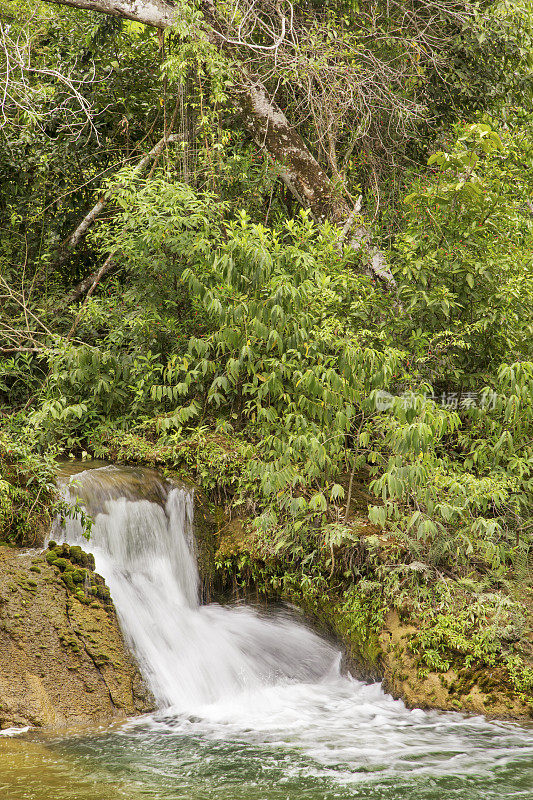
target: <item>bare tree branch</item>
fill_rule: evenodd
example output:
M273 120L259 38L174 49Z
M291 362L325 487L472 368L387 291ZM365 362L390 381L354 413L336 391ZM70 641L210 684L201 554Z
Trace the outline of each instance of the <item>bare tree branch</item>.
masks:
M79 282L70 292L66 294L56 308L64 308L78 300L82 295L89 291L90 296L102 278L116 266L116 254L109 256L101 267L96 270Z
M93 279L83 304L78 313L67 336L67 343L71 339L78 325L82 315L92 294L96 288L101 279L114 267L116 262L114 254L110 254L107 258L102 266L91 276Z
M112 197L113 193L113 189L120 189L124 184L119 181L118 183L104 194L87 214L73 232L64 243L56 265L60 265L64 263L72 250L76 247L96 220ZM140 173L152 159L157 157L163 150L167 143L178 141L181 137L175 133L161 139L141 160L134 169L134 174Z
M48 348L26 347L22 346L20 347L0 348L0 352L5 354L10 353L31 352L35 353L39 352L43 352Z
M99 133L93 122L94 113L82 90L89 85L104 81L106 77L96 78L96 68L92 62L89 72L81 79L73 75L78 64L72 63L67 71L54 68L38 68L32 65L32 40L28 26L13 37L9 26L0 21L0 128L16 123L17 112L21 112L22 118L30 118L42 129L42 108L45 103L49 106L47 114L61 121L60 129L66 129L76 141L88 127L99 143ZM34 81L34 75L54 84L54 90L49 94L43 91L42 86Z

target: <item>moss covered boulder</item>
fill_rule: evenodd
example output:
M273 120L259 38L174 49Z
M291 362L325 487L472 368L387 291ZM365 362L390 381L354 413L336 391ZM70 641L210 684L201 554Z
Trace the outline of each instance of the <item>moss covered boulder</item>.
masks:
M153 708L153 700L143 683L141 676L124 643L109 592L102 578L95 573L93 558L80 549L66 546L53 548L43 554L0 546L0 728L30 725L58 729L106 724L128 716L146 712Z

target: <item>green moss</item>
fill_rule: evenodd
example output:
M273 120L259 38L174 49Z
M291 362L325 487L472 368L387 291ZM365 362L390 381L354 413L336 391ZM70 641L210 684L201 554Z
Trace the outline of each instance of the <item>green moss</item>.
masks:
M46 560L60 571L60 579L70 593L81 603L88 604L92 602L94 597L99 597L105 605L111 605L110 591L101 577L90 573L84 568L76 565L80 562L94 565L94 557L86 553L78 546L70 547L63 545L56 545L46 554ZM92 582L87 594L82 586L88 579ZM73 564L69 557L75 562Z
M110 598L110 591L108 587L104 585L99 585L97 588L97 596L104 600L109 600Z
M65 572L61 575L61 579L65 584L69 591L74 592L76 588L73 579L73 572Z
M336 597L328 593L316 593L296 591L290 591L287 595L288 599L300 606L303 610L312 615L322 629L334 634L345 644L350 661L360 676L367 679L376 680L382 678L382 664L383 649L379 637L383 623L383 611L377 597L377 602L367 599L353 591L343 598Z
M95 565L93 556L83 551L81 547L76 545L70 547L70 560L74 563L84 567L89 567L94 570Z
M195 504L194 519L198 569L202 584L202 602L208 602L212 601L215 571L215 540L214 536L215 524L206 502L201 493L195 491Z

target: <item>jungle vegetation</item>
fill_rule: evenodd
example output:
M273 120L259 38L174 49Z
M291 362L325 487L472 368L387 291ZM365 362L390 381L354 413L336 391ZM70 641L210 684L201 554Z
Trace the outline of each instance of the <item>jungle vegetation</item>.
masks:
M52 511L54 458L70 454L155 463L190 474L226 512L244 519L252 547L218 566L244 571L265 590L334 597L376 631L389 608L421 623L421 669L445 671L456 656L482 666L502 665L515 690L530 697L533 685L530 632L533 512L533 210L532 15L528 2L456 0L235 0L167 2L163 0L64 0L63 4L0 0L0 539L24 545Z

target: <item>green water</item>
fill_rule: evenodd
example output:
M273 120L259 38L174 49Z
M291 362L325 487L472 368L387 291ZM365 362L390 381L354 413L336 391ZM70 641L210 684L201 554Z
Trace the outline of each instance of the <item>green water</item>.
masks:
M275 744L258 743L256 733L244 731L240 737L224 739L223 732L184 733L163 721L150 720L111 731L51 739L33 733L14 738L0 737L0 797L4 800L106 800L151 798L155 800L328 800L354 798L369 800L499 800L503 798L533 798L533 730L508 724L471 722L453 715L431 715L429 724L421 718L407 734L404 754L395 742L390 759L359 756L357 760L329 764L327 751L317 758L310 758L288 741ZM434 724L441 725L442 745L439 750ZM424 751L425 724L429 746ZM335 742L330 743L331 751L336 752ZM415 732L418 745L413 747ZM187 723L194 728L196 720Z

